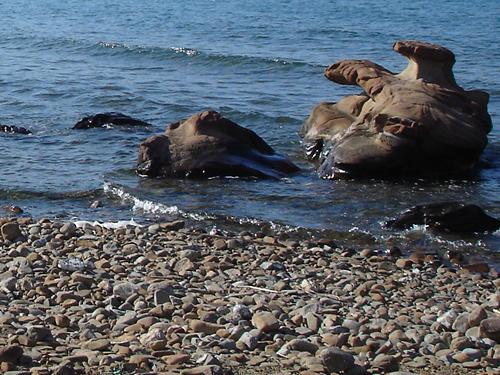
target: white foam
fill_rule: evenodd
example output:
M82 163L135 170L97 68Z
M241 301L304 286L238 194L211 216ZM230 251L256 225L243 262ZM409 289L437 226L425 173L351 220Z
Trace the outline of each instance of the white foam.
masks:
M85 226L85 225L100 226L104 228L111 229L115 229L124 228L130 226L141 227L143 226L137 223L132 219L131 220L125 221L125 220L114 222L106 222L92 221L94 222L81 220L82 221L75 221L74 224L79 228L81 228Z
M195 56L199 54L200 53L196 50L188 48L182 47L172 47L171 50L179 54L184 54L191 57L191 56Z
M183 211L174 205L170 206L160 203L147 200L143 200L136 197L131 194L126 192L118 187L117 187L105 182L103 186L103 189L106 194L112 195L118 198L123 202L132 204L132 210L135 212L139 211L144 213L164 215L180 216L197 221L202 221L208 219L212 219L215 217L204 214L188 213Z
M114 195L124 202L133 204L132 211L142 211L147 213L158 214L164 214L175 215L182 214L182 210L179 210L177 206L168 206L160 203L154 202L147 200L142 200L123 190L117 187L112 185L105 182L103 186L103 189L106 194Z

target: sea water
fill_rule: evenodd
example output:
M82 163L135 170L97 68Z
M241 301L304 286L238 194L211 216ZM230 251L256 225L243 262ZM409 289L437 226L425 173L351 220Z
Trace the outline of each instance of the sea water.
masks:
M371 241L382 247L394 242L405 248L428 246L464 249L498 260L499 234L465 236L436 236L421 228L401 233L385 230L383 221L416 204L454 200L479 204L492 215L500 218L499 155L500 72L499 25L500 4L497 0L461 1L382 1L214 0L170 1L92 0L40 1L4 0L0 4L0 123L27 127L34 133L30 136L0 134L0 207L19 205L26 215L73 220L119 221L133 219L140 222L181 218L216 227L231 222L310 236L330 236ZM303 156L298 130L314 105L359 92L359 88L336 85L322 77L325 66L342 59L370 59L395 72L404 68L407 60L390 49L396 40L415 39L440 44L454 51L457 61L454 70L458 84L467 89L483 89L490 94L489 110L494 126L483 158L487 166L477 177L464 180L430 181L426 180L384 181L321 180ZM279 153L287 155L303 169L299 174L278 181L225 178L202 180L174 179L148 180L134 174L138 144L152 134L162 132L168 124L209 108L258 133ZM152 123L152 128L72 130L74 123L84 116L114 110ZM94 200L101 200L101 207L89 208Z

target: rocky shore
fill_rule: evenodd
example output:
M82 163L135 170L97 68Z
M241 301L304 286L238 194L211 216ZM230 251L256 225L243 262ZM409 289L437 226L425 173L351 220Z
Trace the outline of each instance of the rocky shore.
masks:
M53 222L47 219L0 219L0 372L7 374L204 374L381 374L497 374L500 363L500 281L495 270L482 269L483 273L446 267L426 256L403 257L377 249L352 249L338 246L327 238L300 242L245 232L223 235L210 233L198 228L185 228L183 221L112 229L97 225Z

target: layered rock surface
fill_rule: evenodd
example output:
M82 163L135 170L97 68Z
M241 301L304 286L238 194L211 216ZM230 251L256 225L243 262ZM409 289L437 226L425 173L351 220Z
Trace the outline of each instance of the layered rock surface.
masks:
M166 130L164 134L154 135L146 140L140 145L137 170L139 174L151 177L193 177L236 176L265 177L280 178L299 170L291 161L275 153L273 149L261 138L251 130L244 128L225 118L215 111L207 111L194 115L186 120L171 124Z
M355 176L432 175L444 175L459 174L470 171L476 164L487 143L487 135L493 127L487 109L489 97L487 93L479 90L463 90L455 81L452 70L455 59L454 53L443 47L418 41L398 41L392 49L409 59L409 65L401 73L395 74L368 60L348 60L335 63L325 70L326 78L339 84L360 86L363 90L362 94L345 97L337 103L321 103L314 109L301 130L309 157L318 159L323 151L319 172L322 177L331 178L344 175Z

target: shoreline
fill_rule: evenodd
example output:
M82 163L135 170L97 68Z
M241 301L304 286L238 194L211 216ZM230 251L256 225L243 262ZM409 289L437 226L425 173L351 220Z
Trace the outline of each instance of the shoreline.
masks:
M162 373L169 374L315 374L344 372L349 374L405 372L417 374L441 374L494 373L500 362L500 349L497 340L500 311L499 279L496 270L480 273L442 266L425 256L401 257L376 253L369 249L353 250L326 240L298 241L246 232L213 234L198 228L186 227L183 221L153 224L148 226L111 229L85 224L79 229L75 224L41 219L1 219L0 252L0 365L2 371L23 374Z

